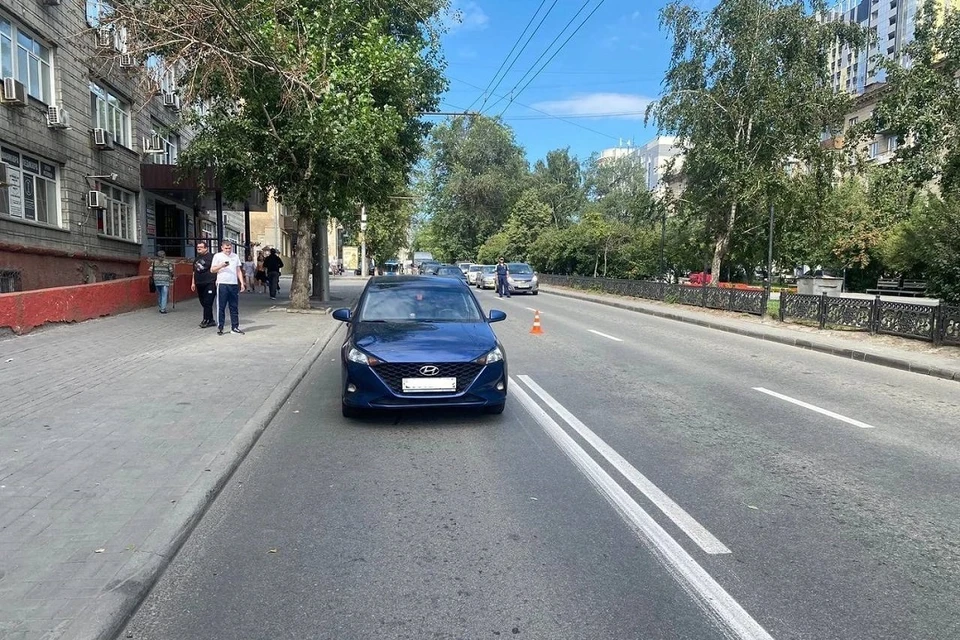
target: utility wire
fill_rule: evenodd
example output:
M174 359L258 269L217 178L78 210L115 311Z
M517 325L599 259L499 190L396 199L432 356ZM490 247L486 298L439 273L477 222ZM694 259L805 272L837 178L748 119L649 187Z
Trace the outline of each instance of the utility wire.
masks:
M515 41L513 45L486 87L480 95L469 105L468 110L474 106L482 97L485 103L490 89L494 82L520 42L527 30L531 25L547 0L541 0L540 4ZM483 106L480 107L482 111Z
M549 16L559 0L554 0L541 19L533 31L529 36L500 79L490 91L495 92L519 59L548 16ZM489 93L484 100L480 110L482 112L489 98Z
M564 47L579 31L592 16L603 4L605 0L600 0L594 8L551 56L519 91L514 94L511 91L511 100L522 94L525 89L530 85L559 53ZM510 105L509 104L501 111L500 115L502 115Z
M553 46L557 42L585 8L589 4L590 0L585 0L583 4L577 12L566 24L557 35L541 53L538 57L521 77L519 81L506 93L509 95L522 83L527 76L537 65L549 51ZM490 106L491 111L504 98L502 98Z

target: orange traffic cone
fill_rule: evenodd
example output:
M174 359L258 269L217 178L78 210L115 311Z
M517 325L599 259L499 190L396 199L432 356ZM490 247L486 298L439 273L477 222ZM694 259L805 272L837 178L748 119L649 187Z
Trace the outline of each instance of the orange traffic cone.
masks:
M539 311L535 311L534 323L530 333L539 335L543 333L541 326Z

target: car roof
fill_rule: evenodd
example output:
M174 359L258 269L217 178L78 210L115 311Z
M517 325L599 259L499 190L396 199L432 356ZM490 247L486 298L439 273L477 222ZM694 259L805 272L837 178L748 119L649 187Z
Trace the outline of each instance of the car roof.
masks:
M445 287L463 287L459 283L449 278L430 275L401 275L397 276L378 276L370 279L369 286L376 286L382 288L400 288Z

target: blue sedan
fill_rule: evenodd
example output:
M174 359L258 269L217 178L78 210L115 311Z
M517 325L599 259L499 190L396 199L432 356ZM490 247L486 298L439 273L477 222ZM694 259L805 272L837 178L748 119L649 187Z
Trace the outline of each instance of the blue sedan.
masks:
M354 310L337 309L333 318L348 323L348 333L342 348L342 412L345 417L358 417L365 410L440 407L480 408L489 413L503 413L507 391L507 366L505 352L489 324L506 319L505 312L494 310L486 318L473 292L454 279L428 276L373 277L367 284Z

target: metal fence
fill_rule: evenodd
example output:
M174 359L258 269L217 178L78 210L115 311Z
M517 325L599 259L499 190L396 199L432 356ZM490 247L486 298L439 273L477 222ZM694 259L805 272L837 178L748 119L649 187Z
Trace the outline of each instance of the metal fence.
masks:
M543 274L537 274L540 282L548 285L563 286L654 300L672 302L714 309L739 312L763 316L767 307L767 294L763 291L672 284L652 281Z
M850 298L819 295L792 294L784 292L780 298L780 321L800 320L815 324L821 328L845 328L926 340L938 344L960 345L960 307L946 304L926 305L913 302L882 301L878 295L874 298Z

